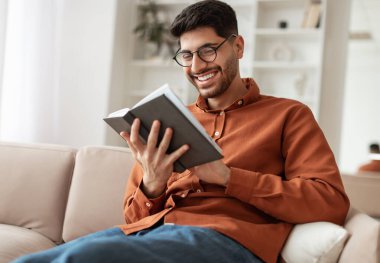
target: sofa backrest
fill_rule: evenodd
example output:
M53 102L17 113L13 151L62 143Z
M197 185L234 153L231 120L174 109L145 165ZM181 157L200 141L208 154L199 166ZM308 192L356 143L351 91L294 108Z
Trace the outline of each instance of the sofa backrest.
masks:
M98 146L90 146L79 149L76 158L76 162L72 180L64 223L63 230L63 237L64 241L69 241L78 237L100 230L125 223L123 212L123 199L126 185L129 174L134 161L129 148Z
M379 203L380 197L380 174L362 173L354 175L342 174L342 180L347 194L350 200L351 205L361 211L373 217L380 218L380 207Z
M0 224L6 224L18 226L30 229L40 233L57 243L61 242L63 221L75 159L76 150L68 147L55 145L38 145L10 143L0 142Z

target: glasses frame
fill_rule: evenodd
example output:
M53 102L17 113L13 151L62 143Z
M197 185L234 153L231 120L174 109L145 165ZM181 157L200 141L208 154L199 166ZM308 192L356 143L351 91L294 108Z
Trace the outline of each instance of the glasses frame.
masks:
M183 65L177 60L177 56L184 53L191 54L193 55L192 60L194 56L194 55L192 54L197 53L199 60L200 58L203 62L210 63L215 61L217 57L217 50L232 37L237 37L237 35L235 34L231 34L231 35L221 42L218 46L214 47L210 46L205 46L200 48L195 51L191 52L192 51L180 51L180 49L178 49L178 50L173 58L177 63L179 65L182 67L190 67L192 66L192 62L190 65ZM205 48L209 48L213 50L215 54L213 59L209 61L206 60L201 57L199 52Z

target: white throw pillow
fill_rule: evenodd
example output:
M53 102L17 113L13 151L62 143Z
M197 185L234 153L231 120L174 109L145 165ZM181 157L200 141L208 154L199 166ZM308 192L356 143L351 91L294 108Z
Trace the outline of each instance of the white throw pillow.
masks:
M306 263L310 262L317 263L335 263L338 259L346 241L349 235L347 230L340 226L326 222L314 222L312 223L300 224L295 226L290 235L281 253L282 257L288 263Z

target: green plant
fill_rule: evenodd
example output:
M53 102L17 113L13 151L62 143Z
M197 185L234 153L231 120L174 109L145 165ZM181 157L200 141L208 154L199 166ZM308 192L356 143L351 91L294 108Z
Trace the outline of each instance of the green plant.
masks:
M157 4L152 0L145 0L146 4L140 6L139 10L140 12L140 22L134 29L134 33L136 33L140 39L146 42L154 43L156 46L156 55L158 55L169 34L168 23L159 18L159 12Z

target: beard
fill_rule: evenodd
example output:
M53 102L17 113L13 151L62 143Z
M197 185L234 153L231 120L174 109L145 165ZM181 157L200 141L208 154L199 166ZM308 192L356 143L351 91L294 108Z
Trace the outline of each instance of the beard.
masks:
M208 87L201 89L196 83L193 79L193 77L188 75L188 78L192 84L196 87L201 97L205 98L203 99L215 98L223 94L230 86L235 77L236 77L238 69L238 61L233 54L226 60L225 66L226 65L224 69L223 68L219 66L205 69L200 73L205 72L206 72L210 70L217 70L221 75L221 79L217 86L213 88L212 87L208 88Z

